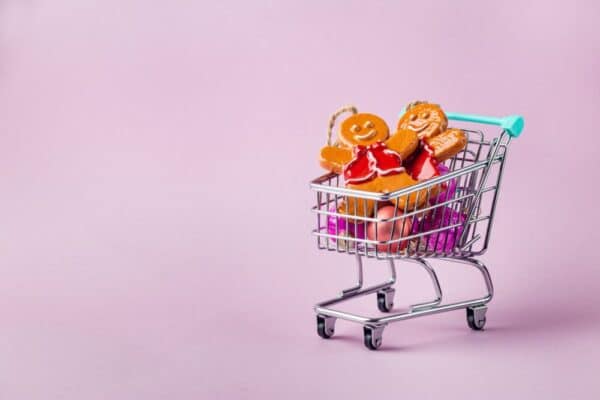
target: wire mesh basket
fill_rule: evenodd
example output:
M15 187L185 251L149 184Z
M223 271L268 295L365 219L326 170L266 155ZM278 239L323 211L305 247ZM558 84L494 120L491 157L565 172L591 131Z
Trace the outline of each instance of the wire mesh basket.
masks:
M361 191L344 187L343 177L334 173L328 173L312 181L310 186L316 191L316 205L312 208L316 215L316 226L313 232L316 236L319 249L379 258L409 258L467 256L481 255L487 250L502 173L503 166L510 136L505 134L488 142L481 131L464 130L469 142L464 150L444 163L446 173L404 189L385 194ZM404 209L387 218L376 218L378 209L396 199L414 197L415 205L411 207L409 201L404 201ZM386 240L377 237L380 223L392 226L392 232ZM352 206L345 207L346 213L339 211L345 203ZM368 215L366 210L375 208L373 215ZM374 235L367 235L368 226Z

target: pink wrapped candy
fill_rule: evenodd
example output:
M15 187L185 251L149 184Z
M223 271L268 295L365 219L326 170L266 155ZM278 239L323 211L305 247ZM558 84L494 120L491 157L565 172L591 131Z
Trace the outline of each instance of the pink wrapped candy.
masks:
M440 191L438 194L430 199L430 204L433 205L445 202L445 201L453 199L456 193L457 183L456 179L451 179L444 182ZM440 175L444 175L450 172L449 168L442 164L439 164L437 167Z
M466 219L465 214L455 211L451 206L442 206L436 208L423 217L420 222L413 225L412 234L425 233L432 230L439 229L452 225L461 224L460 226L433 233L422 237L419 242L419 248L423 250L441 253L445 253L452 252L464 230L463 225ZM457 179L452 179L445 182L437 196L430 198L430 204L434 205L449 201L455 198L457 187ZM444 175L450 172L449 168L442 164L437 166L440 175Z
M455 211L451 208L446 206L437 208L425 216L420 222L413 225L413 234L420 233L425 233L429 231L457 224L462 225L423 236L420 240L419 247L421 248L427 245L427 251L431 251L444 253L451 252L462 234L463 230L463 225L466 219L464 214Z
M359 239L365 239L366 233L365 224L356 222L356 223L347 221L347 217L343 216L328 215L327 222L327 231L329 235L349 237ZM337 212L335 206L329 208L329 212L333 213ZM337 241L334 238L330 238L333 242ZM354 243L353 241L349 241L350 243ZM345 244L345 242L340 244Z
M378 222L369 222L367 228L367 235L368 239L380 242L395 240L409 235L411 231L411 226L412 222L410 217L402 218L397 218L403 214L394 206L390 205L379 209L376 215ZM387 244L377 244L377 250L383 252L390 252L395 253L405 248L408 244L408 240L404 240ZM394 218L395 213L397 219L392 222L387 220Z

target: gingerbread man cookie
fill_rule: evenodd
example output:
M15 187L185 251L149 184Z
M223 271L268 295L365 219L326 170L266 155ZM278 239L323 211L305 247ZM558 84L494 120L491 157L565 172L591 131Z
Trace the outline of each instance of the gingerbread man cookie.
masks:
M467 139L463 131L453 128L447 128L448 122L447 117L439 105L418 101L410 104L407 108L405 113L398 122L398 129L407 129L417 133L421 143L420 148L409 161L406 166L410 173L412 178L418 181L432 178L440 175L439 164L454 156L464 149L467 143ZM430 188L429 197L434 199L440 190L440 184Z
M448 122L447 117L439 105L421 101L417 101L410 104L407 108L405 113L400 119L398 123L398 130L408 129L417 133L418 137L428 148L437 162L442 162L454 156L462 150L467 145L467 140L465 134L459 129L452 128L447 130Z

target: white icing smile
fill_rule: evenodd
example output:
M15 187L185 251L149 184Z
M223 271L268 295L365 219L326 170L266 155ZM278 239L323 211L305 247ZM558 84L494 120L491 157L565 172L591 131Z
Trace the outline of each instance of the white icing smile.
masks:
M430 126L430 123L425 123L421 125L417 125L411 124L409 123L408 127L412 130L418 133L419 133L426 129Z
M360 140L367 140L373 138L377 133L377 131L373 129L362 135L356 135L355 137Z

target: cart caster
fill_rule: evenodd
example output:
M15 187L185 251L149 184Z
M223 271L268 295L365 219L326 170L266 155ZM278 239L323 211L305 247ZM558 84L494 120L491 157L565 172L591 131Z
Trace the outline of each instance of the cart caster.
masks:
M474 330L483 330L486 322L486 316L487 306L480 306L476 307L470 307L466 308L467 322L469 327Z
M316 316L317 320L317 332L320 337L327 339L333 336L336 318L319 314Z
M390 312L393 307L393 300L395 292L395 289L391 288L381 289L377 294L377 303L378 309L382 312Z
M367 348L371 350L377 350L381 346L382 342L382 334L384 327L382 326L378 327L367 325L363 327L364 335L364 343Z

